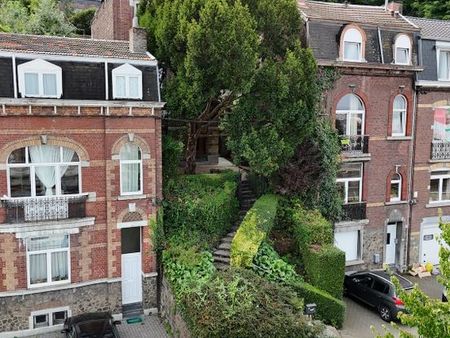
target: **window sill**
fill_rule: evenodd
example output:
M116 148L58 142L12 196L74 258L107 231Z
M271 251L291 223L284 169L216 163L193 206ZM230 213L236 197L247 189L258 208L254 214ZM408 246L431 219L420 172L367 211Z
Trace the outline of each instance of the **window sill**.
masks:
M28 285L28 289L31 290L45 290L60 287L66 286L71 284L71 282L70 280L66 280L68 281L53 283L47 283L40 285Z
M408 201L388 201L390 202L385 202L386 207L387 206L396 205L408 204Z
M346 264L346 267L358 265L360 265L366 263L362 260L354 260L352 261L346 261L345 266Z
M134 195L122 195L117 197L117 200L121 201L128 200L146 199L147 197L147 195L143 194L138 194Z
M450 162L450 157L449 159L446 159L432 160L427 161L430 163L446 163Z
M450 207L450 201L443 201L441 202L437 202L429 203L424 207L429 208L446 207Z
M389 141L407 141L412 140L412 137L410 136L388 136L386 139Z

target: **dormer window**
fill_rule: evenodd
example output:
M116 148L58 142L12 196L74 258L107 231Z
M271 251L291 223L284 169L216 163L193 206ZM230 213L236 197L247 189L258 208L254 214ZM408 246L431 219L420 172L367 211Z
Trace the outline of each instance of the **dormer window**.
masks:
M113 82L113 99L142 99L142 72L138 69L128 64L125 64L121 66L116 68L112 70Z
M18 69L19 91L22 97L47 98L60 98L62 95L62 71L61 67L40 59L38 59L19 65Z
M342 56L344 61L358 62L362 62L364 53L363 36L361 32L356 28L349 28L343 32Z
M403 35L399 35L396 39L394 49L395 47L395 64L404 65L410 65L411 63L411 42L410 38L406 35L402 34Z
M442 81L449 81L450 79L450 50L445 50L439 49L438 52L438 62L439 60L438 66L438 70L439 80Z

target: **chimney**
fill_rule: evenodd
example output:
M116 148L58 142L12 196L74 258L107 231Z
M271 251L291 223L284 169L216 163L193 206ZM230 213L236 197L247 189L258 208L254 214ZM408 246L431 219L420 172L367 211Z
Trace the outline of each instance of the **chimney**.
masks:
M145 29L136 27L132 27L129 32L129 47L131 52L134 53L146 53L147 51L147 33Z
M396 15L400 13L401 15L403 8L403 7L402 3L394 2L396 1L391 1L391 2L387 4L386 9L392 15Z

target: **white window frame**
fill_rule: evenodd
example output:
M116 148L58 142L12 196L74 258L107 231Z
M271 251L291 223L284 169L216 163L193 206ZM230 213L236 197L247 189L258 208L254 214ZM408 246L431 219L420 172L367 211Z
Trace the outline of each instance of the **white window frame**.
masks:
M391 126L392 131L391 133L392 137L402 137L406 136L407 117L408 103L408 102L405 96L402 95L398 95L394 98L393 105L392 121ZM402 123L402 128L403 132L401 133L394 133L393 131L394 117L394 113L399 113L403 115L404 115L404 117ZM405 108L403 109L395 109L395 101L397 98L401 98L405 104Z
M358 100L359 100L363 107L363 109L361 110L336 110L336 115L346 115L346 131L345 135L340 135L343 136L363 136L365 132L365 107L364 103L359 96L358 96L354 94L348 94L343 96L342 96L338 102L338 106L340 101L344 99L345 96L350 95ZM361 135L352 135L349 121L351 121L351 116L354 115L360 115L358 114L362 114L361 131Z
M431 197L430 195L429 203L431 204L435 203L450 202L450 199L446 200L442 199L443 193L442 189L443 187L443 180L445 179L449 179L450 181L450 172L447 168L443 168L440 170L437 169L433 171L436 172L441 172L445 171L449 172L447 174L443 174L437 175L432 173L431 171L430 182L430 187L429 191L431 196L431 181L434 180L439 180L439 191L438 189L439 195L439 199L436 201L431 201Z
M346 259L346 264L353 262L357 262L362 260L363 252L362 254L363 248L362 228L355 228L347 229L343 228L345 229L339 230L334 232L334 245L341 250L345 252L345 250L343 250L337 246L336 239L336 234L349 233L353 232L357 232L358 240L357 244L356 242L357 248L357 258L355 259L347 260L347 256Z
M120 157L120 153L119 151L120 172L120 195L123 196L129 196L142 195L143 193L143 154L142 149L138 146L139 151L141 156L141 160L121 160ZM125 192L123 191L122 182L123 184L122 171L123 173L122 166L125 164L139 164L140 166L140 190L135 192Z
M343 61L354 62L364 62L363 51L363 39L362 34L358 29L354 28L350 28L344 32L344 35L342 41L342 57ZM347 59L345 56L346 43L358 44L358 59Z
M392 202L396 202L401 201L402 195L402 177L400 174L396 173L391 177L390 184L390 194L389 194L391 203ZM398 197L392 197L392 186L394 185L398 185L398 193L399 191ZM395 176L395 180L394 178Z
M436 48L437 68L437 75L438 81L450 82L450 43L448 42L442 42L438 41L436 44ZM440 75L440 62L441 52L444 52L449 54L448 59L448 63L447 68L448 66L447 73L447 78L441 78Z
M48 319L49 325L43 327L61 326L64 324L56 324L56 326L53 322L53 314L59 312L63 312L64 310L67 314L67 318L71 317L72 314L70 309L67 305L67 307L63 307L47 309L44 310L34 311L31 312L29 318L29 326L30 330L35 330L40 328L34 328L34 318L37 316L43 315L47 315Z
M26 242L26 253L27 275L27 285L29 289L40 288L48 286L52 286L71 283L71 260L70 236L71 235L67 234L68 240L68 246L65 248L49 249L34 251L28 251L28 239ZM47 282L43 283L35 284L31 284L30 276L30 256L38 254L46 254L47 270ZM61 281L51 281L51 257L53 252L67 252L67 257L68 279Z
M18 69L18 75L19 91L22 98L30 97L33 98L61 98L63 93L62 86L62 68L47 61L40 59L35 59L35 60L21 64L17 67ZM44 89L43 78L44 74L55 75L56 79L56 95L44 95ZM38 94L27 94L26 91L25 74L38 74Z
M21 199L26 199L31 197L36 198L47 198L50 196L36 196L36 178L35 167L50 166L55 167L56 172L60 173L60 166L78 166L79 194L61 194L61 179L60 175L56 175L56 183L55 185L56 189L55 194L50 197L62 197L79 196L82 192L82 184L81 165L81 161L79 155L75 152L79 158L79 162L62 162L63 156L63 148L65 147L60 146L60 162L54 163L32 163L29 161L30 157L28 151L28 146L25 147L18 148L13 151L20 149L25 148L26 156L25 154L26 162L24 163L8 163L9 157L8 155L6 166L7 166L7 183L8 195L10 198ZM30 174L31 196L17 197L11 197L11 184L10 172L11 168L30 168Z
M344 190L345 194L344 201L344 205L356 203L361 203L362 201L362 193L363 173L363 164L361 163L356 163L360 165L360 173L361 173L360 177L356 178L338 178L336 179L336 183L344 183ZM359 180L359 201L357 202L348 202L348 196L349 182L358 182ZM351 164L356 164L354 163L348 163Z
M400 65L411 65L412 53L411 39L407 35L403 34L401 34L396 38L394 46L394 63ZM398 55L398 49L401 49L399 48L406 49L407 49L408 53L407 62L399 62L397 57Z
M129 64L125 64L112 70L112 77L113 85L112 83L113 91L113 99L137 99L142 100L143 96L142 71L133 66ZM130 78L135 78L136 76L138 79L138 92L136 96L132 96L130 93ZM120 95L117 91L117 77L125 77L125 95Z

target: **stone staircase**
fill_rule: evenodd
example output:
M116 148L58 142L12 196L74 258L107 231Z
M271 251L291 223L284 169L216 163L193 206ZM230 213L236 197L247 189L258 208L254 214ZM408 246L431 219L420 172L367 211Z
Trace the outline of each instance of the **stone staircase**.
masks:
M226 236L221 239L221 241L213 253L214 264L218 270L224 270L230 267L230 255L231 243L235 235L238 228L242 222L245 216L248 211L253 205L256 200L256 196L251 189L249 184L247 180L242 180L239 186L239 197L240 209L238 218L234 224L230 231Z

